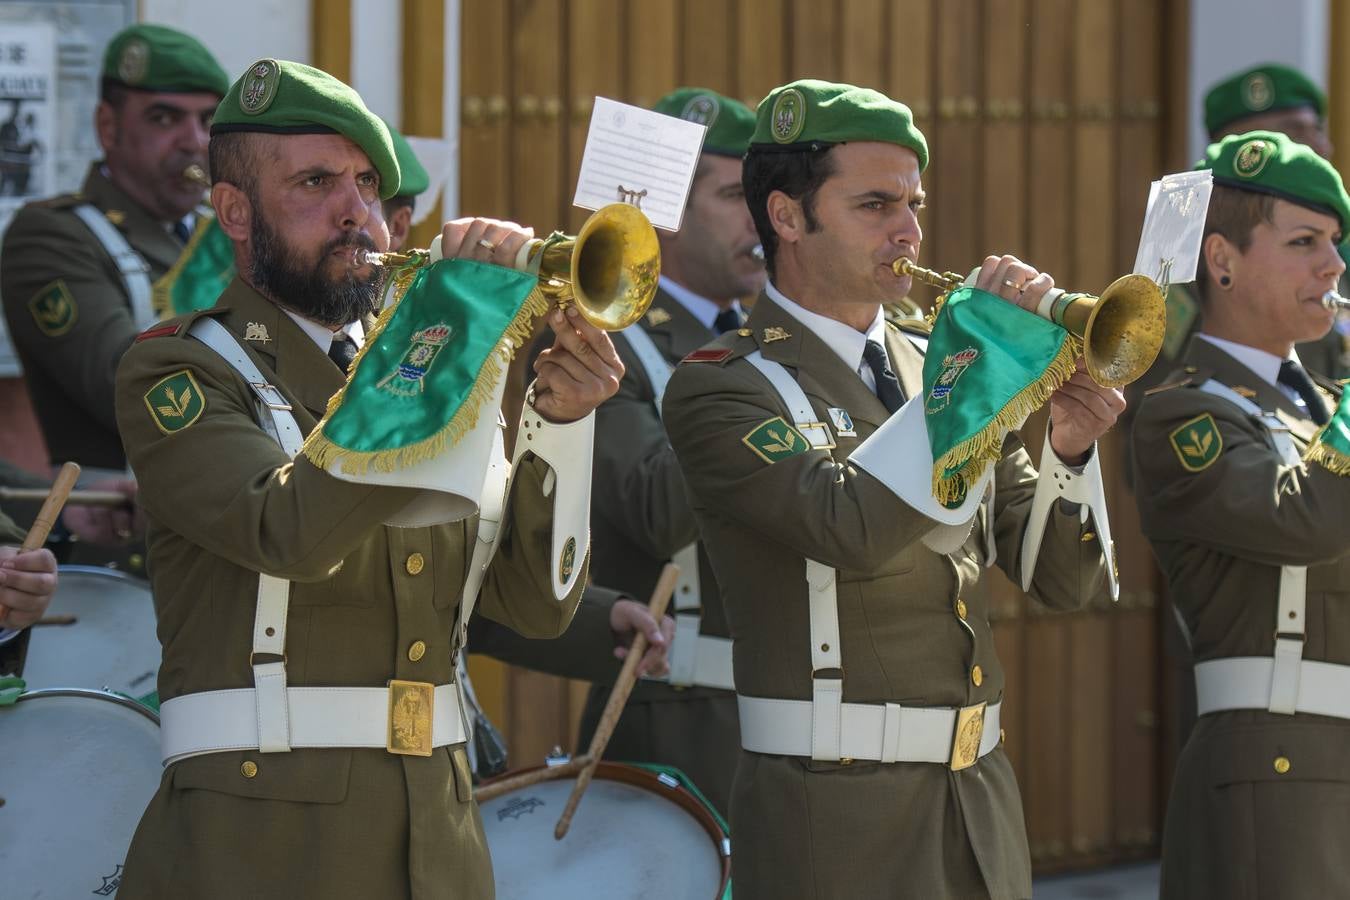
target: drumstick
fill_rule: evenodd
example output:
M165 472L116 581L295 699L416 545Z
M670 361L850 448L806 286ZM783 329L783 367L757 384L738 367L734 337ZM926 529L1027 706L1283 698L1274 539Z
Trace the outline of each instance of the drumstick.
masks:
M20 552L26 552L38 549L44 544L80 474L80 467L75 462L66 462L58 474L33 524L21 544ZM0 604L0 627L4 624L9 612L8 608Z
M103 507L118 507L131 505L131 499L119 492L111 491L73 490L66 501L68 505ZM14 488L0 487L0 501L26 502L43 501L48 495L48 491L40 488Z
M609 697L587 752L590 762L581 771L555 828L555 839L560 840L567 834L573 816L602 756L637 678L638 667L647 647L647 636L638 630L629 649L622 668ZM649 601L648 610L659 626L678 579L679 567L673 563L667 563L663 569Z
M590 755L580 755L564 763L524 772L481 785L474 790L474 798L480 805L517 789L569 776L587 766L591 761Z

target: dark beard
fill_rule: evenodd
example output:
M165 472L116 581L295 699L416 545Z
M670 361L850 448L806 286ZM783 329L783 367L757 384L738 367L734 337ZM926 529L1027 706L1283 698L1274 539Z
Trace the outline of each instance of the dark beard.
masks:
M293 248L259 216L254 215L251 229L252 258L250 272L254 287L269 296L284 307L307 318L333 328L339 328L376 311L382 284L382 274L378 266L367 279L357 278L355 268L349 268L336 280L329 279L322 272L323 265L335 250L345 247L357 247L374 252L377 248L367 234L353 233L326 243L318 255L318 263L307 269Z

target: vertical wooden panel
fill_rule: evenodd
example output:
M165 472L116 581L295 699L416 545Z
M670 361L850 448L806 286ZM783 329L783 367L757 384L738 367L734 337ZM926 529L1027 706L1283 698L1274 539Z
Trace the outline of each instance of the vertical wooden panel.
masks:
M1024 799L1026 821L1033 865L1039 868L1063 864L1069 847L1067 772L1070 764L1066 752L1071 724L1063 703L1064 687L1070 677L1066 617L1046 615L1033 606L1026 626L1026 654L1025 679L1020 691L1025 709L1016 720L1026 732L1024 766L1018 773Z
M706 87L731 95L736 93L732 49L735 45L736 19L734 5L721 0L685 0L681 32L681 57L680 80L682 84Z
M313 65L346 83L351 82L351 33L352 29L351 0L311 0L311 29Z
M560 115L548 113L546 101L559 98L559 91L564 82L564 43L558 39L565 31L564 5L553 0L512 0L510 37L511 55L516 73L512 103L511 215L545 234L561 223L570 201L565 176L564 130Z
M840 61L838 0L791 0L791 48L789 81L801 78L815 78L838 80Z
M886 91L888 48L886 41L888 33L887 22L889 7L885 0L840 0L840 28L843 50L839 77L845 82Z
M574 192L590 121L595 96L604 96L621 99L623 59L621 5L620 0L572 0L568 23L569 97L567 178L564 185L568 203L567 225L569 233L575 233L589 213L571 205L570 200Z
M1027 180L1022 176L1027 165L1025 112L1028 45L1017 38L1027 33L1027 0L989 0L984 43L984 135L982 212L977 233L980 253L1010 253L1026 259L1026 221L1036 203L1027 193Z
M1029 195L1036 198L1035 211L1028 223L1029 258L1039 269L1052 273L1060 284L1068 284L1072 227L1069 180L1071 131L1068 120L1072 31L1070 27L1075 6L1070 0L1032 0L1032 30L1042 51L1030 55L1031 116L1029 162L1027 172Z
M789 24L787 0L743 0L735 5L737 11L736 80L739 97L754 108L772 88L794 79L795 75L790 73L787 65Z
M462 5L460 61L461 98L460 159L460 197L462 214L495 217L509 217L509 189L510 125L508 115L512 67L500 65L508 50L507 7L494 3L467 3ZM405 108L414 94L420 95L428 87L424 84L404 85ZM417 34L427 29L421 23L405 14L408 29Z
M679 7L676 0L629 0L628 13L628 32L624 47L627 54L628 96L633 104L649 108L656 100L679 85L679 66L676 43L671 37L676 34L679 26Z
M980 262L987 253L978 243L978 222L981 215L980 137L981 55L970 48L981 46L984 22L979 0L948 0L939 5L936 31L937 49L937 123L930 135L930 166L927 174L930 201L941 209L930 230L926 259L944 269L967 271Z
M444 0L404 0L403 17L403 54L402 131L414 135L440 135L444 133ZM443 219L439 206L410 232L408 246L425 247L439 231Z
M934 36L936 25L934 0L892 0L885 32L888 44L886 85L880 86L891 96L909 105L914 115L915 123L930 142L930 155L935 152L934 110L935 68ZM925 243L921 248L920 262L931 267L941 268L950 264L938 260L928 248L927 240L935 231L935 224L942 216L941 202L935 195L919 216ZM936 295L935 289L916 283L911 290L911 298L923 304L930 304ZM931 171L924 173L924 189L932 196L934 185Z

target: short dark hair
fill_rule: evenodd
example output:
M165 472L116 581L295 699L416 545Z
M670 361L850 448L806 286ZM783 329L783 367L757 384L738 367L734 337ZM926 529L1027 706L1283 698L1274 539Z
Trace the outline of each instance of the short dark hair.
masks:
M1214 184L1205 222L1203 241L1217 232L1244 253L1250 245L1254 228L1262 222L1273 223L1274 208L1276 199L1273 195L1220 184ZM1198 262L1196 286L1202 305L1208 302L1208 281L1209 275L1205 253L1202 249Z
M383 201L382 205L383 213L386 219L388 218L401 208L406 207L411 210L415 210L416 200L416 195L396 195Z
M817 148L783 151L774 149L762 150L751 148L743 161L742 182L745 195L762 247L767 271L771 277L775 275L775 265L778 237L769 219L767 200L772 192L780 191L802 204L808 232L820 228L813 212L816 195L822 185L837 170L830 152L834 145L822 145Z
M227 182L241 189L256 206L258 196L258 184L257 173L261 155L259 140L264 135L248 132L224 132L211 135L208 146L209 169L213 183Z

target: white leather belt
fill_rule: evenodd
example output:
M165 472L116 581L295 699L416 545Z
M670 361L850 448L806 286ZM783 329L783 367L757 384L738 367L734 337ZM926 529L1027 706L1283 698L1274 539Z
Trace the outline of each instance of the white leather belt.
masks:
M1237 709L1271 709L1274 657L1238 657L1212 660L1195 664L1198 715ZM1298 662L1296 681L1292 688L1296 699L1290 713L1314 714L1350 719L1350 666L1306 660ZM1285 712L1282 708L1270 711Z
M684 647L688 660L688 666L676 666L676 661L672 659L670 675L662 680L679 687L692 686L734 690L732 643L731 639L696 634L699 622L697 616L679 616L677 618L677 633L672 649L672 657ZM693 619L691 629L694 633L687 636L680 631L680 619Z
M842 703L839 742L841 759L886 762L922 762L946 764L955 769L964 768L993 750L1000 741L1000 703L959 708L901 706L897 704ZM812 752L812 702L806 701L738 696L742 748L757 753L810 757Z
M388 748L391 744L391 688L335 687L290 687L286 689L290 748ZM192 755L259 748L259 724L254 689L234 689L188 694L163 702L160 711L161 752L165 766ZM429 747L449 745L467 741L457 688L453 683L433 687Z

